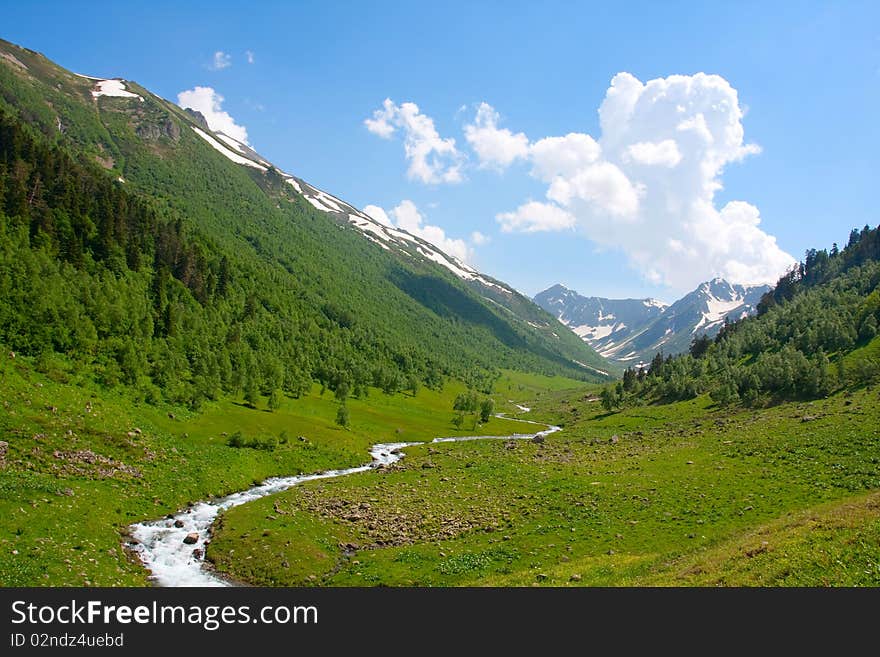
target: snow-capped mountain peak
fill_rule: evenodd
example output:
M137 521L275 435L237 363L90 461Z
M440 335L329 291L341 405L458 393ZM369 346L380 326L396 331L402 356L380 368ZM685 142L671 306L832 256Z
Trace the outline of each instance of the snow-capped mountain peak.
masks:
M694 290L671 305L654 299L610 299L594 297L584 297L562 285L555 285L536 295L534 301L556 316L603 356L619 363L629 365L648 360L659 350L667 354L677 354L687 350L694 336L700 334L714 335L726 321L733 321L754 313L758 302L770 286L746 286L732 283L717 277L701 284Z

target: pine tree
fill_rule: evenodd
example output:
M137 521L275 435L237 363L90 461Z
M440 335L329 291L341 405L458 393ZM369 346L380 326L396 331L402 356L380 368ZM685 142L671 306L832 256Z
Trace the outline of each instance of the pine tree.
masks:
M346 429L349 425L349 411L345 403L343 403L338 406L336 417L336 424Z

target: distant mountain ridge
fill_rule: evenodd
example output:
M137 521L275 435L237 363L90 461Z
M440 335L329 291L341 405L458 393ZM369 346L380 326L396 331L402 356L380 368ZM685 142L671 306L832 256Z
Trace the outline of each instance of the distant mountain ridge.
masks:
M610 299L598 297L585 297L559 283L535 295L534 301L561 321L605 358L622 365L630 365L649 360L658 351L671 355L681 353L687 350L694 336L701 334L714 336L726 321L733 321L755 313L758 303L764 294L771 289L768 285L747 286L730 283L720 277L704 283L671 305L654 299Z

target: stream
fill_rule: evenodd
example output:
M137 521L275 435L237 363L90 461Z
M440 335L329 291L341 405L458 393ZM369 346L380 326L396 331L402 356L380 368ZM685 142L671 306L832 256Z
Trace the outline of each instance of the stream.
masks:
M345 476L392 464L404 458L403 448L429 443L423 442L375 443L370 449L371 462L360 466L311 474L271 478L251 488L224 497L196 503L185 509L162 519L133 524L128 529L133 540L128 545L139 557L146 568L151 571L150 579L159 587L213 587L230 586L231 583L205 566L204 555L210 540L212 526L219 512L270 495L281 492L303 482ZM545 427L536 433L501 436L442 437L433 439L430 443L461 442L477 440L493 440L530 439L559 431L560 427L514 418L507 418L498 413L497 417Z

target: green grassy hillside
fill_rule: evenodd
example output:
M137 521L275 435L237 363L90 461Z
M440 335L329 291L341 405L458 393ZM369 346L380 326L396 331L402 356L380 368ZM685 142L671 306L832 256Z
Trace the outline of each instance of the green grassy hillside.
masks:
M373 388L365 398L348 400L350 426L345 430L335 424L339 401L316 385L298 399L285 397L278 408L270 413L265 397L258 399L256 409L234 399L207 403L199 414L174 406L140 403L121 389L111 393L95 387L75 369L59 363L44 363L38 372L26 358L0 358L0 441L0 586L66 585L144 585L148 574L137 560L123 550L126 529L132 522L159 518L196 501L241 490L268 477L359 465L369 461L368 447L376 442L417 441L472 432L470 423L460 430L451 424L453 399L465 386L449 382L442 392L421 389L414 398L408 393L386 394ZM495 418L476 430L509 433L522 430L522 424ZM227 444L236 431L247 440L273 449L235 448Z
M142 98L91 97L94 81L69 73L37 54L2 41L0 48L14 54L23 67L0 58L0 110L5 132L0 173L0 223L6 243L4 311L0 318L0 341L33 356L47 350L75 355L106 384L137 384L146 396L193 404L248 387L269 395L276 388L292 393L312 381L353 391L370 385L397 390L418 383L435 386L449 376L478 383L499 366L598 380L606 362L548 317L539 331L526 320L545 313L526 300L512 310L482 296L447 270L428 260L388 252L308 203L271 168L265 173L229 161L194 132L195 118L136 84L125 83ZM90 302L100 296L124 300L137 320L136 331L114 320L121 310ZM26 314L27 301L48 296L67 312L53 312L51 307L38 317L40 332ZM33 344L32 335L43 332L43 341Z

